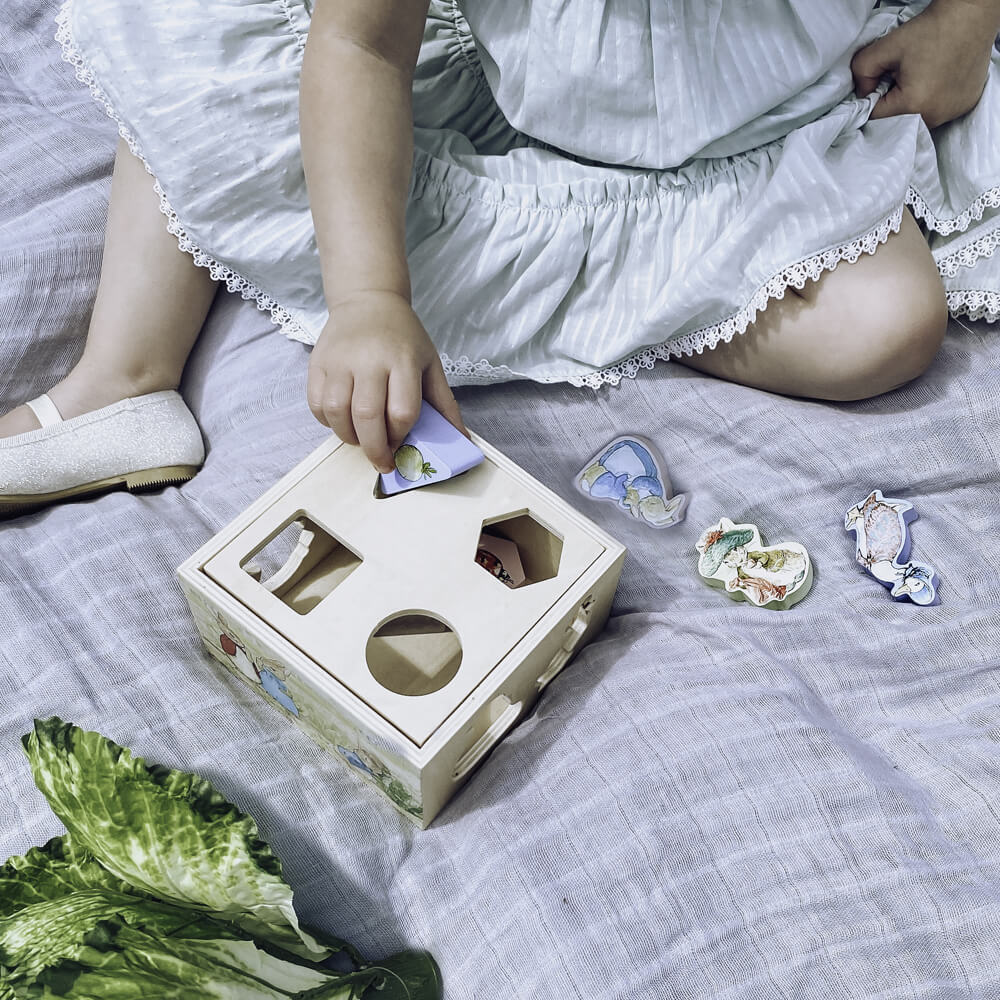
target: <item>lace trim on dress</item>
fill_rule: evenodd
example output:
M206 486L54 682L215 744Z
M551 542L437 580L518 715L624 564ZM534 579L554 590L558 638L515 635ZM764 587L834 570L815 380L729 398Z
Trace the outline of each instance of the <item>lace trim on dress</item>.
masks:
M958 250L936 260L938 268L943 277L954 278L962 267L971 268L981 259L991 257L1000 245L1000 223L995 228Z
M864 254L874 254L879 246L887 241L890 234L899 231L904 206L900 205L895 211L870 231L856 239L801 260L783 269L757 290L751 299L742 309L720 322L642 350L608 368L578 376L537 377L540 382L568 382L573 385L597 388L604 384L617 385L623 377L634 378L641 369L652 369L657 361L700 353L745 332L772 299L782 299L789 286L800 290L809 281L815 281L826 271L833 270L842 260L853 264ZM442 356L446 375L467 384L485 383L511 377L509 368L495 368L486 360L472 362L465 356L456 362Z
M455 385L461 384L466 385L493 383L526 378L506 366L494 366L485 358L474 362L464 355L457 359L452 359L446 354L440 355L445 374L450 384ZM552 379L548 381L564 381L561 379ZM546 381L543 379L535 379L535 381Z
M975 221L980 221L988 208L1000 208L1000 185L986 191L974 200L967 209L952 219L947 219L936 216L930 209L925 200L917 190L911 186L907 190L906 201L916 218L924 221L927 226L942 235L949 235L955 232L964 232Z
M964 315L973 320L983 319L990 323L1000 322L1000 292L981 290L957 290L948 292L946 297L949 311L952 315L959 316Z
M283 306L245 277L200 249L187 234L168 201L136 138L116 111L86 60L74 42L69 24L74 0L65 0L56 17L57 30L54 39L60 45L63 59L74 67L77 79L88 87L95 101L103 107L110 118L116 122L120 135L154 180L154 189L159 199L159 208L167 219L167 230L177 238L179 249L192 255L195 264L209 269L212 278L224 282L230 292L238 293L243 299L255 301L258 309L269 313L282 332L291 339L312 345L313 341L305 330Z
M1000 185L984 192L964 212L952 219L942 219L932 213L921 195L912 187L908 188L906 201L916 217L922 220L932 230L946 236L956 232L965 232L974 221L981 221L987 208L1000 209ZM942 277L954 278L962 267L972 267L981 259L991 257L1000 246L1000 222L992 229L960 249L935 259Z

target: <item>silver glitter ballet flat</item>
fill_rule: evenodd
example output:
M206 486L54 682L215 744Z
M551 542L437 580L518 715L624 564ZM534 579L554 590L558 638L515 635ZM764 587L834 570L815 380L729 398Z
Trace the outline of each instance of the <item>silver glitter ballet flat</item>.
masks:
M129 398L65 421L47 394L27 403L41 422L42 428L0 440L0 517L10 516L63 500L123 487L129 490L182 482L191 478L204 461L204 446L198 424L177 391L167 390Z

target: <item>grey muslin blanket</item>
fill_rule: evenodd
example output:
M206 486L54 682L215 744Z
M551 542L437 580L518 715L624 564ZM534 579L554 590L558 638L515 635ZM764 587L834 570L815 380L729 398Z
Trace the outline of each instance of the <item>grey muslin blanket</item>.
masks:
M173 573L177 565L325 438L305 405L306 348L280 336L253 304L221 292L181 387L202 425L209 453L203 470L185 487L59 506L0 526L0 855L17 854L60 830L31 780L18 740L34 716L61 715L165 764L201 772L257 820L284 863L302 917L378 956L406 946L429 948L441 962L448 996L462 1000L617 1000L823 998L980 1000L1000 996L1000 596L996 550L1000 475L1000 330L954 322L932 373L899 391L870 402L833 407L728 385L667 363L601 390L519 383L459 390L468 425L624 541L631 550L608 629L574 661L427 832L417 832L339 762L323 754L275 708L219 669L201 648ZM51 0L5 0L0 43L0 403L5 408L44 391L71 366L80 350L97 278L116 129L59 59ZM816 582L806 601L785 614L733 603L698 580L694 544L702 529L722 516L758 523L769 542L800 540L815 558ZM572 476L601 445L624 431L641 432L660 448L676 486L693 496L685 524L656 532L574 492ZM896 603L855 565L843 513L875 487L915 504L914 556L940 571L942 605L930 609Z

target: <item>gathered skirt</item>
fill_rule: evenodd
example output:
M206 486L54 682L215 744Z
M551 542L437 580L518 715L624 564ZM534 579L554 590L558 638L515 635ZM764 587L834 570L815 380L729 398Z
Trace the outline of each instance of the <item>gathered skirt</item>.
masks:
M869 121L877 96L854 98L848 65L853 51L926 7L926 0L863 9L852 44L831 55L810 42L781 50L783 79L797 72L809 85L783 97L765 93L776 67L761 63L759 41L733 31L714 66L692 44L687 69L679 52L670 76L644 80L638 55L627 72L600 47L632 36L607 30L620 2L567 4L549 0L545 26L524 21L533 38L576 39L566 67L583 58L585 73L564 72L538 44L520 44L509 18L532 0L432 0L414 80L414 157L405 232L415 310L435 343L451 385L523 378L595 386L633 375L660 360L698 353L744 333L768 302L887 241L907 207L920 222L944 281L951 314L1000 320L1000 54L995 47L984 94L972 112L931 132L916 114ZM67 0L57 18L62 51L150 172L170 231L198 263L270 314L284 334L314 344L328 318L300 153L297 109L300 69L311 17L312 0ZM675 0L700 11L719 7L719 0ZM762 0L763 6L794 10L793 0ZM845 3L857 16L858 0L834 0L813 10ZM575 98L591 80L590 100Z

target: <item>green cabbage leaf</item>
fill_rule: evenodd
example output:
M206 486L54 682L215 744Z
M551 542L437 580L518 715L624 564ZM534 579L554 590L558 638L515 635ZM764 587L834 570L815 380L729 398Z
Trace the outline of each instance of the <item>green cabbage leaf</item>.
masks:
M14 915L0 920L0 964L17 972L7 977L15 996L60 996L109 1000L140 997L149 1000L187 995L224 1000L268 1000L290 997L331 983L340 977L328 971L279 958L258 947L249 935L203 914L182 907L97 889L77 891L63 897L29 905Z
M90 852L77 846L70 834L50 839L43 847L31 847L24 856L10 858L0 869L0 917L5 917L30 904L58 898L82 889L100 888L123 893L136 893L135 888L113 874L98 862Z
M330 951L299 927L292 903L292 892L281 876L281 863L260 836L254 819L240 812L200 776L148 763L101 735L53 718L35 722L34 730L23 740L35 782L77 845L89 851L110 873L153 897L203 908L290 952L314 959L326 958Z
M104 737L54 718L36 722L23 741L35 781L69 832L8 861L0 869L0 1000L64 997L85 1000L278 1000L440 1000L442 990L439 967L427 952L406 951L376 963L366 963L350 943L301 928L292 904L292 890L282 879L280 862L260 836L254 820L237 809L200 776L148 763ZM341 952L356 968L343 973L318 963Z

